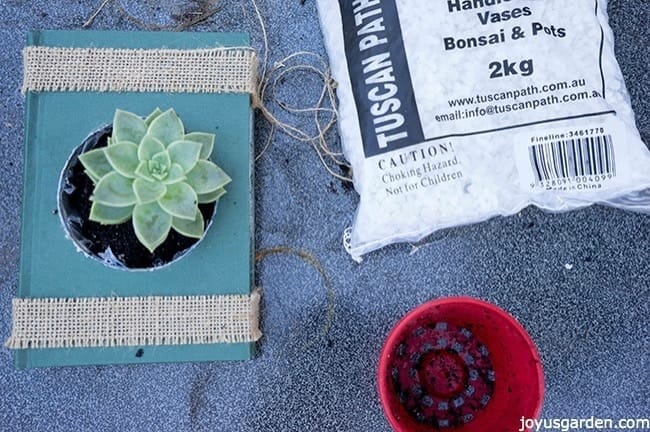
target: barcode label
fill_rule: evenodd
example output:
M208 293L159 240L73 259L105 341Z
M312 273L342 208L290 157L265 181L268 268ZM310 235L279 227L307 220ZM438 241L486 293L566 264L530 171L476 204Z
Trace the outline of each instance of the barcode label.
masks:
M603 135L547 142L532 145L528 149L529 160L536 180L540 182L573 178L587 176L598 176L605 175L616 176L616 165L613 142L611 135Z

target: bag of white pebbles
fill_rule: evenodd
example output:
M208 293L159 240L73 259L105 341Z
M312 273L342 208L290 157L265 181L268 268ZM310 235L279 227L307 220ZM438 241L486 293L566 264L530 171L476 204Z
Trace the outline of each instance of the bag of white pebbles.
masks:
M482 221L493 216L514 214L530 204L552 211L563 211L625 197L612 205L645 210L650 208L649 194L632 195L650 186L650 155L637 130L624 81L614 55L614 38L608 23L605 0L318 0L319 15L340 101L339 121L344 153L351 164L360 201L350 238L350 252L354 258L393 242L416 241L438 229Z

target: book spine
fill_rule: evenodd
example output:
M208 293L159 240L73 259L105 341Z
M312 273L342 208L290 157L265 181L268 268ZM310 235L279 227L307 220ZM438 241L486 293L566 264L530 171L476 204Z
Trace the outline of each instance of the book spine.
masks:
M20 275L17 293L17 297L24 298L30 296L30 284L32 247L28 234L30 231L29 224L32 223L26 215L30 213L26 210L34 207L28 202L36 196L33 190L33 182L27 181L29 176L32 171L32 162L33 158L31 154L33 147L31 144L35 139L35 126L38 121L38 94L28 91L24 95L25 116L24 120L25 128L23 147L23 159L24 163L23 172L23 194L21 228L22 245L20 255ZM23 369L29 367L29 350L16 350L14 353L14 364L17 369ZM40 43L40 31L32 31L27 34L27 38L26 42L27 46L38 46Z

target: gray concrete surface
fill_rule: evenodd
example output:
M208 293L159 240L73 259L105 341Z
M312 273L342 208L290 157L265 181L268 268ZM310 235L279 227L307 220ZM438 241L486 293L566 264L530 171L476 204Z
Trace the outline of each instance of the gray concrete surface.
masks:
M278 134L264 157L257 164L257 243L259 248L283 245L310 251L328 272L335 297L332 303L316 270L294 256L274 255L257 266L257 281L263 289L263 336L257 357L250 362L89 367L14 371L10 351L0 348L0 431L390 431L378 401L375 376L379 351L389 329L406 311L431 298L464 293L492 301L514 314L531 333L542 355L547 385L543 417L650 417L649 320L650 217L598 206L565 214L550 214L528 208L519 215L443 232L412 256L408 245L391 246L368 256L361 266L352 262L341 248L341 233L350 224L358 196L323 171L312 148ZM22 180L23 99L20 93L22 48L28 29L77 29L101 2L99 0L34 2L19 0L0 0L1 77L0 154L0 339L5 340L10 332L10 302L17 289ZM617 44L616 48L644 140L650 143L649 76L650 4L645 0L615 0L609 7ZM324 53L314 0L258 0L268 26L271 62L300 49ZM254 46L261 48L261 34L248 0L229 0L222 11L193 31L250 31ZM163 24L170 22L170 14L195 6L196 2L123 1L135 15ZM138 29L109 5L96 19L93 29ZM283 90L290 100L299 105L313 101L317 81L307 77L299 87ZM259 115L256 125L257 146L262 147L270 127ZM334 312L331 326L324 332L329 310Z

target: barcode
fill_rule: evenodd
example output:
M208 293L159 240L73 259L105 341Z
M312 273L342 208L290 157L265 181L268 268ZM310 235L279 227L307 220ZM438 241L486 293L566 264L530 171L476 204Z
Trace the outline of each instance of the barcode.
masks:
M529 158L538 182L596 175L616 175L616 168L613 145L611 135L598 136L541 143L529 146Z

